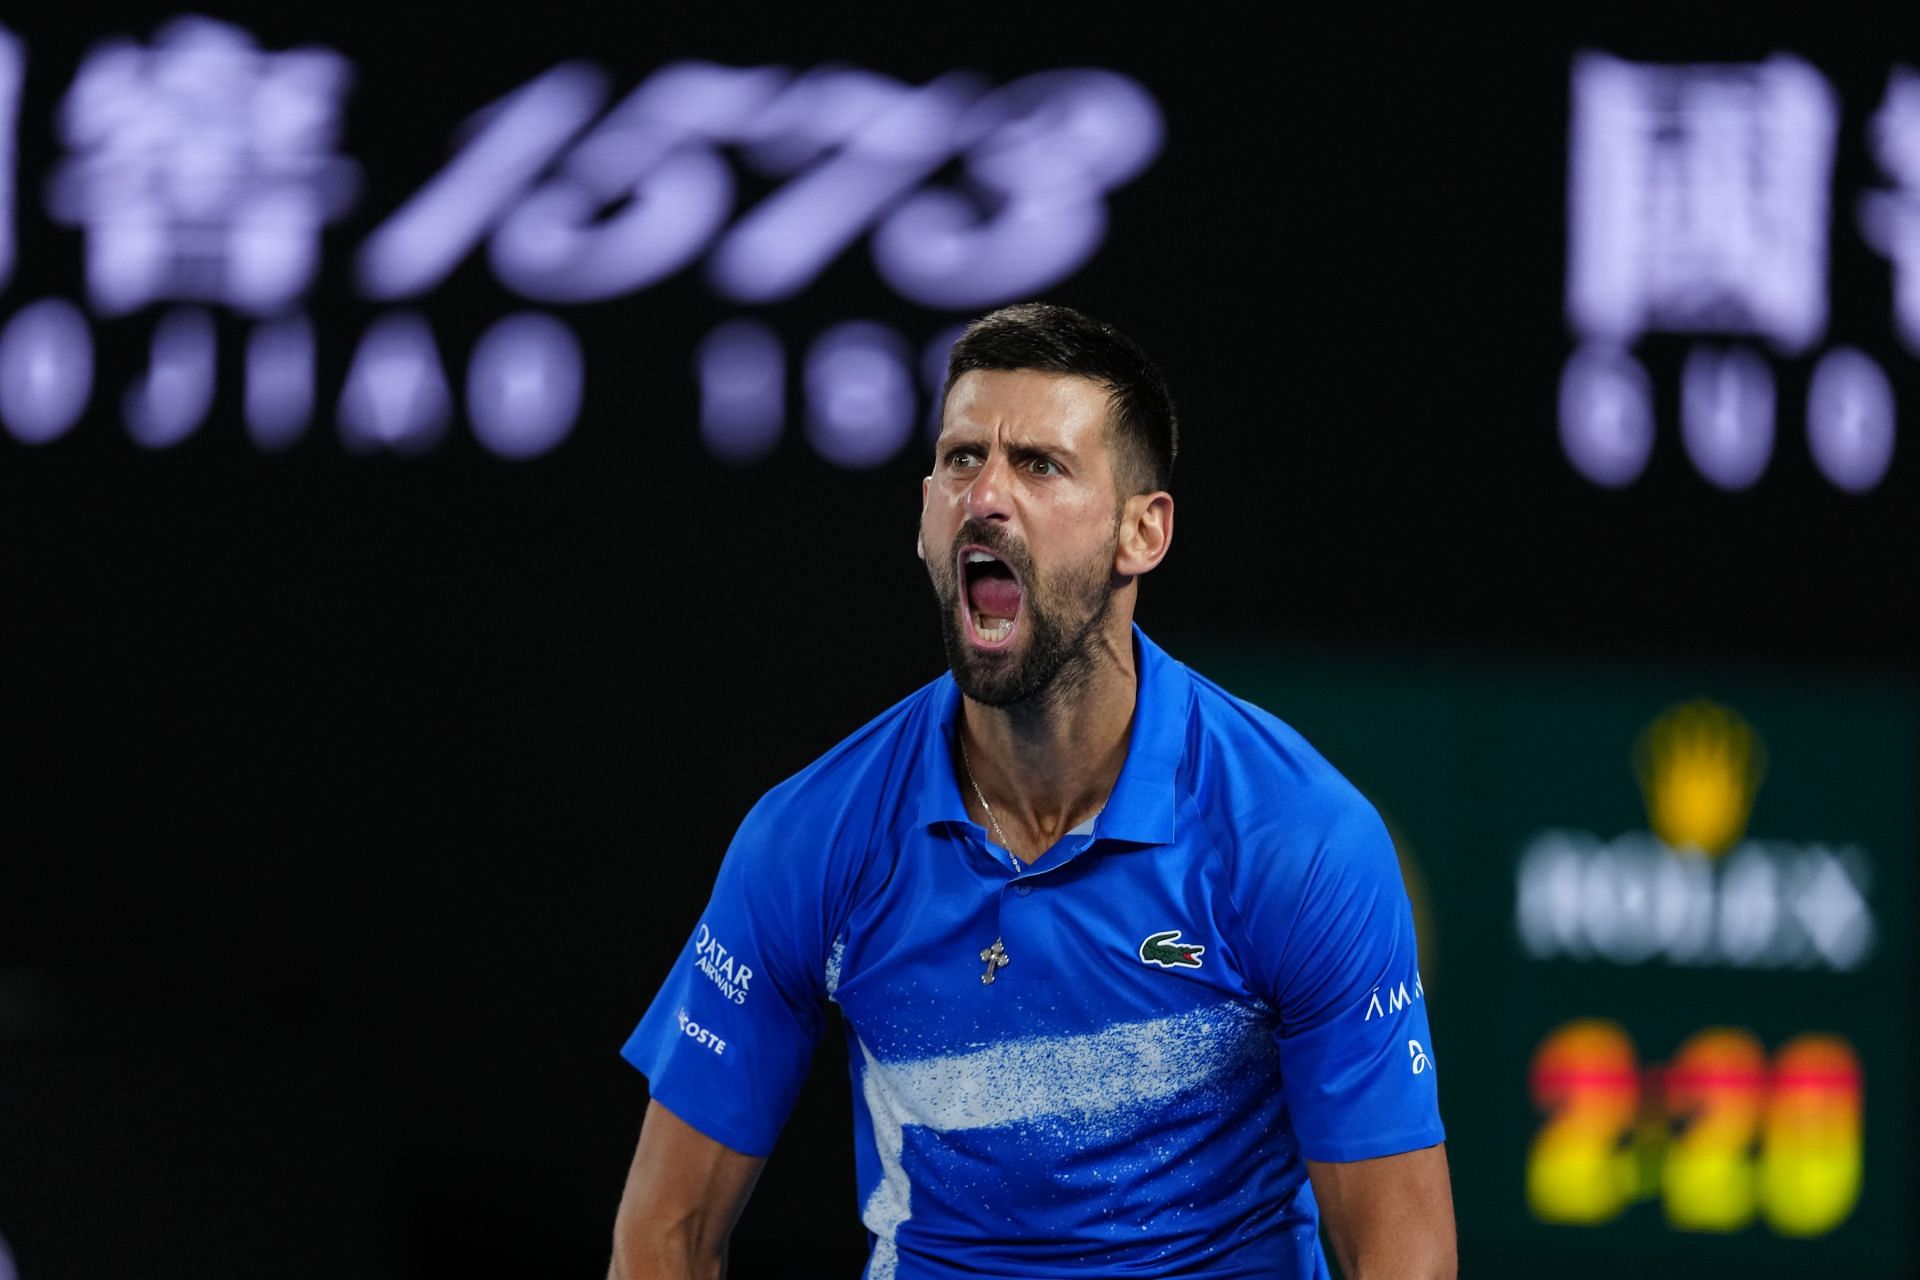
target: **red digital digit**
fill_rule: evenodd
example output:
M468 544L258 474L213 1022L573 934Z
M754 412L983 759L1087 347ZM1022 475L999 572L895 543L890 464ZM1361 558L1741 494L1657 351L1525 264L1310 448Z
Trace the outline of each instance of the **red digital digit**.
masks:
M1551 1117L1536 1135L1527 1160L1527 1199L1534 1215L1544 1221L1574 1224L1600 1223L1615 1217L1634 1197L1638 1181L1634 1155L1625 1142L1640 1108L1640 1079L1634 1046L1624 1030L1612 1021L1585 1019L1560 1027L1537 1049L1529 1076L1533 1101Z
M1760 1199L1768 1222L1779 1234L1806 1237L1829 1232L1850 1214L1860 1195L1862 1176L1862 1087L1859 1063L1849 1044L1835 1035L1803 1035L1782 1046L1775 1059L1772 1087L1764 1118L1764 1140L1760 1171Z
M1753 1154L1768 1086L1765 1048L1744 1029L1714 1028L1695 1034L1680 1048L1664 1075L1664 1096L1667 1115L1680 1129L1667 1153L1662 1172L1662 1196L1668 1221L1682 1230L1733 1231L1749 1225L1755 1216L1757 1199Z

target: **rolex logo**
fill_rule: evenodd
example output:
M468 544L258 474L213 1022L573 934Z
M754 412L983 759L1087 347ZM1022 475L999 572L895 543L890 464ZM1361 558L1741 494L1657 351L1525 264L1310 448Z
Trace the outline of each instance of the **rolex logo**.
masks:
M1656 835L1672 849L1695 849L1714 856L1725 852L1744 835L1765 763L1765 749L1754 730L1732 710L1702 698L1665 710L1641 735L1634 749L1634 761L1650 824Z

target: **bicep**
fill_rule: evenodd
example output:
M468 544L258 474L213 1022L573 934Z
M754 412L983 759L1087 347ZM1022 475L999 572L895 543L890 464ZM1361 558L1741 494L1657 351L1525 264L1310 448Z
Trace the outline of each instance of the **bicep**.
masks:
M1273 860L1268 882L1244 894L1252 942L1278 1014L1277 1035L1284 1086L1303 1155L1312 1160L1351 1162L1432 1146L1445 1138L1438 1114L1435 1062L1411 913L1391 840L1371 807L1357 801L1330 823L1307 859Z
M1348 1162L1306 1162L1329 1240L1347 1280L1365 1280L1369 1277L1453 1278L1457 1269L1454 1214L1444 1143L1395 1155Z
M684 1265L686 1275L715 1274L730 1234L764 1165L765 1158L745 1155L699 1132L657 1101L650 1101L622 1197L615 1225L615 1277L678 1273L667 1268Z

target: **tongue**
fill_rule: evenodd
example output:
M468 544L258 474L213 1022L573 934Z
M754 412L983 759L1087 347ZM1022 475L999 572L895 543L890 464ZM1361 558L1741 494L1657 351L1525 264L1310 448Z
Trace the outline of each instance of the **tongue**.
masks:
M1018 583L1012 577L983 575L974 579L969 586L969 599L976 612L987 618L1015 618L1019 608L1021 593Z

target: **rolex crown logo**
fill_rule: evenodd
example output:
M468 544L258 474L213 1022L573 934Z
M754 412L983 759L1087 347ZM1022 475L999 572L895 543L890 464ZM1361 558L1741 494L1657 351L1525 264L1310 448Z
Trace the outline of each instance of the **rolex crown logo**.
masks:
M1667 709L1644 731L1635 746L1634 761L1650 824L1655 834L1672 849L1694 849L1714 856L1724 853L1744 835L1765 763L1765 749L1754 730L1731 709L1702 698Z

